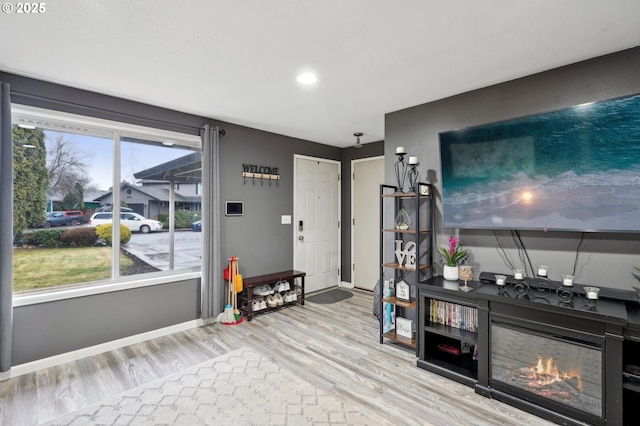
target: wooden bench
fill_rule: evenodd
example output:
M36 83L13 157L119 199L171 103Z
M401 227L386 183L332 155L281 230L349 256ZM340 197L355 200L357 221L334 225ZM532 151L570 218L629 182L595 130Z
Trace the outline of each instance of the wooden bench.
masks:
M243 290L241 298L241 306L240 310L243 316L250 322L254 315L270 312L285 307L296 305L304 305L305 281L306 272L293 270L289 270L280 272L245 278L243 280ZM268 307L260 311L254 312L253 307L253 300L260 296L253 296L253 288L265 285L272 285L281 281L285 281L289 282L291 290L295 291L296 278L301 278L301 291L295 302L286 302L282 305L275 307Z

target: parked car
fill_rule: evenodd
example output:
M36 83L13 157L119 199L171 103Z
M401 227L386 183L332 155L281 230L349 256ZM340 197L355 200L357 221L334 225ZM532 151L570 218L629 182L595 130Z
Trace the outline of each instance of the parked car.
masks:
M85 222L85 216L83 212L79 210L68 210L62 212L64 216L70 220L70 224L73 225L77 225L81 223Z
M202 220L199 220L192 223L192 230L196 232L201 232L202 230Z
M128 227L133 232L137 232L148 233L152 231L158 231L163 228L162 223L158 221L146 218L134 212L120 213L120 223ZM105 223L112 223L113 218L112 216L112 212L97 212L92 215L89 221L89 225L94 227Z
M42 226L46 228L53 226L74 225L78 225L84 222L84 212L77 210L70 211L52 211L46 213L46 219Z

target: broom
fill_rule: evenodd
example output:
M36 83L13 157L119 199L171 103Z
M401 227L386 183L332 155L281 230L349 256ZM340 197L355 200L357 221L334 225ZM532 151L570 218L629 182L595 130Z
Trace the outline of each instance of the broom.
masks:
M232 261L235 268L232 267L233 284L233 306L235 318L237 321L240 317L240 312L237 307L237 294L242 291L242 278L239 272L239 258L235 257L232 257Z
M232 304L232 292L234 289L233 287L232 289L233 281L232 275L230 275L228 283L227 302L225 307L224 312L219 315L218 320L223 323L227 324L236 322L235 317L233 310ZM230 264L230 270L231 268L231 262Z

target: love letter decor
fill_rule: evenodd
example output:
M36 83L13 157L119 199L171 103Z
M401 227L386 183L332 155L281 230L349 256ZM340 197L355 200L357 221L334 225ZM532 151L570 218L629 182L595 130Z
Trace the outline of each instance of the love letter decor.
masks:
M408 269L416 269L416 243L413 241L408 241L403 250L404 240L395 240L395 252L396 258L400 267L404 267Z

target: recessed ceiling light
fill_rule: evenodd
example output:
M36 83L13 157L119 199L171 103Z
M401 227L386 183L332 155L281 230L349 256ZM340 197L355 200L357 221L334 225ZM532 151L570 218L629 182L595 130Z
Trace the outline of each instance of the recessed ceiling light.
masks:
M310 73L303 73L299 75L298 75L296 79L299 83L304 84L312 84L316 82L317 78L314 74Z

